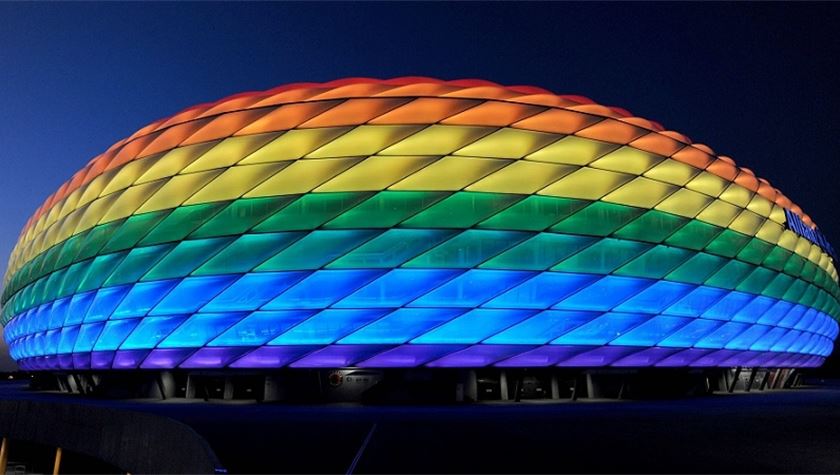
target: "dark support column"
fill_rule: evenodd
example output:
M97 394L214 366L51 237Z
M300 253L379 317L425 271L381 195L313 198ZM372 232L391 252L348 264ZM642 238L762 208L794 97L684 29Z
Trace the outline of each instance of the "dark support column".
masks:
M500 399L503 401L508 401L510 397L509 398L509 393L507 375L507 371L503 369L500 372L499 380L500 382Z
M191 399L196 397L196 393L195 382L193 376L188 374L186 381L185 399Z
M570 399L573 401L577 400L579 395L578 394L580 376L578 373L573 380L573 385Z
M624 399L624 395L626 387L626 377L622 377L621 379L621 383L618 394L617 398L620 400Z
M729 387L727 389L728 393L732 393L734 390L738 381L742 368L739 365L736 369Z
M556 373L552 372L550 377L550 381L551 399L555 400L559 399L559 382L558 377Z
M521 402L521 390L523 379L523 373L520 371L518 371L516 376L514 402Z
M753 384L754 384L757 372L757 368L753 368L750 373L750 375L746 388L746 392L750 392Z
M156 379L156 383L160 394L161 400L165 400L167 399L166 395L166 391L164 386L163 377L162 373L158 373L155 379Z
M767 387L771 374L772 373L768 370L766 371L765 371L763 379L759 389L760 391L764 391Z

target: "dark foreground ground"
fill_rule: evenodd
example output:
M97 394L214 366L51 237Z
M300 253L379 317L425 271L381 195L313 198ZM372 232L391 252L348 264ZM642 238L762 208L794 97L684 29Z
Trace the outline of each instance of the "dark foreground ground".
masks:
M32 399L100 405L167 416L188 424L207 440L225 468L232 473L278 472L357 473L471 473L623 472L646 473L840 473L840 386L828 384L791 390L660 401L615 401L494 403L440 406L290 405L245 403L164 401L106 401L58 394L29 392L19 383L4 383L0 385L0 399Z

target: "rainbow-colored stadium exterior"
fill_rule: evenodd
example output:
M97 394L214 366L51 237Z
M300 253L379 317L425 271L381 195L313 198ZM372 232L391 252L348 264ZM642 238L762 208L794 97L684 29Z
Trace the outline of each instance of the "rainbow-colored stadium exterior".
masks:
M387 80L351 79L321 84L295 84L200 105L146 126L92 160L48 198L27 223L12 254L4 284L2 320L12 356L27 370L327 367L598 367L818 366L831 353L840 315L838 279L832 250L809 217L769 183L703 145L621 109L602 106L580 96L559 96L535 87L505 86L479 80L441 81L424 77Z

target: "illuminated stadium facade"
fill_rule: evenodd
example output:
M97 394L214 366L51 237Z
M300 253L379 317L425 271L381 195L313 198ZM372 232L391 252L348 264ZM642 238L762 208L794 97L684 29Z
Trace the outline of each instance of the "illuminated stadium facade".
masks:
M621 109L598 105L581 96L559 96L535 87L503 86L479 80L440 81L424 77L387 80L356 79L290 85L202 104L146 126L92 160L46 200L24 227L5 276L2 320L11 354L23 369L36 371L205 370L269 370L279 368L338 368L739 367L791 368L819 366L832 351L840 314L834 252L808 216L768 182L704 146Z

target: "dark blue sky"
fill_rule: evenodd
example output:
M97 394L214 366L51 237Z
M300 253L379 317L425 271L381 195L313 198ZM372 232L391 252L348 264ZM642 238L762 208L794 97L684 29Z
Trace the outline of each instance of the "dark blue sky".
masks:
M377 3L235 3L132 3L58 4L0 3L0 268L5 269L6 259L25 220L47 195L92 157L145 124L193 104L213 100L232 93L300 81L324 81L347 76L391 77L405 75L426 75L448 79L476 77L508 84L533 84L561 93L583 94L605 104L619 106L681 132L758 172L808 211L836 246L840 239L840 220L837 216L840 137L840 85L833 65L840 56L840 4L741 4Z

